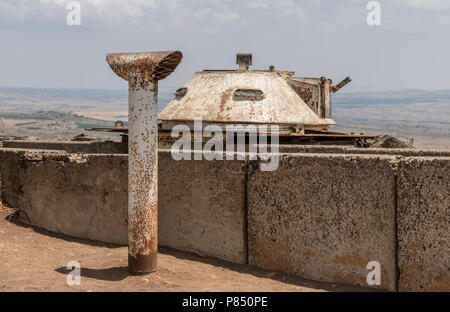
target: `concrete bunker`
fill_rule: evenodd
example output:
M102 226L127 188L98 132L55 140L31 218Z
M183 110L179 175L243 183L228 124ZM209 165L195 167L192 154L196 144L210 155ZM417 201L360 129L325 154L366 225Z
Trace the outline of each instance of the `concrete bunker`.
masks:
M382 280L379 288L392 291L449 290L448 245L449 241L448 216L450 180L449 175L450 151L406 148L361 148L358 142L369 138L328 132L321 127L330 120L316 114L294 90L293 97L301 99L308 114L317 124L279 124L287 139L279 143L280 165L276 171L260 171L261 160L251 160L246 152L243 160L194 160L174 161L169 146L175 140L169 130L178 122L193 126L194 119L185 118L171 106L174 112L173 118L162 119L159 125L158 178L159 244L165 246L239 263L249 263L259 267L279 270L314 280L366 286L367 262L378 261L381 265ZM127 141L114 143L100 142L44 142L4 141L0 153L1 190L3 200L21 212L20 217L24 222L68 235L121 244L128 244L128 173L129 159ZM260 74L266 78L275 73L273 69ZM192 87L188 84L184 93L187 98ZM201 78L219 73L199 73ZM223 118L209 122L227 123ZM193 144L191 154L198 153ZM222 73L231 77L238 73ZM245 73L257 77L258 73ZM119 129L126 134L129 129ZM245 65L240 71L248 71ZM242 123L253 120L241 119Z

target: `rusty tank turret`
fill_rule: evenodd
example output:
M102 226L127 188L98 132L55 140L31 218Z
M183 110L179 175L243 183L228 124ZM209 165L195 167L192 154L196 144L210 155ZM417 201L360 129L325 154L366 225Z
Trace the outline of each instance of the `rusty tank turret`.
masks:
M252 54L242 54L237 54L236 62L239 68L227 70L205 70L198 72L183 86L174 92L174 97L158 115L159 142L172 143L179 137L172 137L171 130L178 125L184 125L194 130L195 121L201 120L203 129L209 125L216 125L224 128L229 124L246 126L251 125L257 125L277 126L277 134L280 139L280 144L316 144L333 145L338 144L358 146L367 146L366 142L378 138L378 135L350 134L330 131L329 127L336 124L332 117L332 106L331 95L339 90L352 80L349 76L336 85L332 85L332 80L326 77L313 78L303 77L295 77L295 71L277 70L274 66L270 66L265 70L251 69L252 61ZM115 129L90 129L88 130L128 133L125 127Z
M205 70L197 73L181 88L176 91L173 99L159 115L163 130L169 130L173 125L182 122L188 123L200 118L204 124L225 124L229 123L250 124L275 124L285 129L290 128L318 129L325 130L331 125L336 125L331 116L331 98L330 93L336 91L351 80L348 78L338 86L331 86L331 80L324 77L320 78L305 78L293 77L294 72L277 70L272 66L267 70L249 70L252 60L252 54L237 54L238 70Z

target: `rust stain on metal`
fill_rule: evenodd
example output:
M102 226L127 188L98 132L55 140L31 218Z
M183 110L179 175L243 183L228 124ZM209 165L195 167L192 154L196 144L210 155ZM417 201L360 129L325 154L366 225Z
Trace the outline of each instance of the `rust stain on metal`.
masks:
M181 61L182 57L182 53L179 51L161 51L157 52L149 52L127 53L108 53L106 59L112 70L119 76L128 81L130 73L136 73L141 77L145 77L150 80L162 80L172 73Z
M224 106L230 100L234 89L230 88L223 93L221 100L221 107L222 109L219 109L219 111L223 111L223 105Z
M313 94L313 92L307 88L302 88L299 86L292 86L293 88L296 92L305 102L309 102L312 98Z
M353 80L348 76L337 85L335 86L331 86L330 88L331 92L335 93L336 92L346 85Z
M230 106L228 104L232 96L233 92L233 88L230 88L223 92L220 103L217 116L216 118L219 120L225 120L229 121L232 119L226 114L224 114L225 112L230 110Z
M158 80L165 78L175 69L183 57L180 51L172 52L120 53L108 54L106 59L116 74L129 82L129 124L128 201L128 236L129 270L133 273L146 273L156 271L157 260L158 230L157 218L158 204L158 159L157 155L158 133L157 107L158 91Z
M278 71L259 71L249 70L241 71L208 71L198 72L184 87L189 89L189 96L174 98L159 114L159 119L164 122L181 121L188 122L200 118L205 122L215 123L228 122L233 122L241 124L263 124L296 125L300 124L317 127L336 124L331 119L325 120L319 117L290 86L283 75ZM233 96L234 90L242 90L243 94L254 93L249 96Z

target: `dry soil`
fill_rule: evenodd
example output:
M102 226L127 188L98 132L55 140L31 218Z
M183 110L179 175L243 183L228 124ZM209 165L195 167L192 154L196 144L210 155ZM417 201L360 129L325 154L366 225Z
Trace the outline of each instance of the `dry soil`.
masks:
M127 247L108 244L73 238L48 232L38 228L16 223L12 210L0 205L0 291L151 291L288 291L302 292L307 291L364 291L368 289L307 281L283 273L258 269L248 265L239 265L160 247L158 262L158 272L142 276L130 276L127 270ZM78 261L81 265L81 286L68 286L66 282L67 271L66 266L69 261Z

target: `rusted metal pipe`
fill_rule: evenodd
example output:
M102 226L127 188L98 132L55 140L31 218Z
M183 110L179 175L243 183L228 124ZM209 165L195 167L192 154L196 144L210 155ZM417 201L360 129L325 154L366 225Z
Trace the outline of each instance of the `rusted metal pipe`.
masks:
M348 76L349 77L347 77L337 85L335 86L331 86L330 88L331 92L335 93L350 82L353 80Z
M173 52L122 53L107 54L106 60L115 73L129 82L129 117L128 179L128 264L130 273L148 273L156 271L157 264L158 226L157 222L158 200L158 122L157 118L158 102L158 80L163 79L172 73L180 62L183 54L177 50Z

